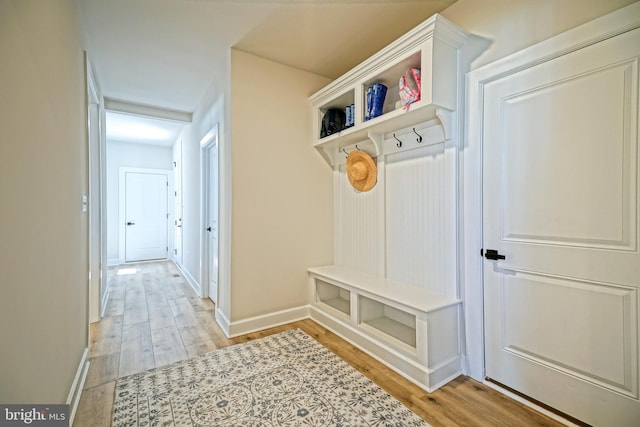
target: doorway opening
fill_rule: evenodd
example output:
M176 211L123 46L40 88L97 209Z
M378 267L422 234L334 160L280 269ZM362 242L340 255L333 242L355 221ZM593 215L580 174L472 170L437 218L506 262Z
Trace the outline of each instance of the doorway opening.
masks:
M107 142L105 176L107 188L105 206L107 212L106 229L107 251L107 263L110 267L128 262L162 258L167 258L174 253L174 227L175 221L173 197L174 167L174 146L187 122L160 118L143 112L130 113L121 102L114 103L105 99L106 115L106 138ZM136 249L141 250L146 247L146 252L135 253Z

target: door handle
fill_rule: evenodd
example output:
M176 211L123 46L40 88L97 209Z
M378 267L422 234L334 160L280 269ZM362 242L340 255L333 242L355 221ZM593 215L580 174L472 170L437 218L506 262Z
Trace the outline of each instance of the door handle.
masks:
M488 249L484 252L484 256L486 259L493 260L502 260L507 258L503 255L499 254L497 250L492 249ZM482 249L481 251L481 256L482 254Z
M135 222L131 221L130 221L125 224L128 226L136 225L135 224Z

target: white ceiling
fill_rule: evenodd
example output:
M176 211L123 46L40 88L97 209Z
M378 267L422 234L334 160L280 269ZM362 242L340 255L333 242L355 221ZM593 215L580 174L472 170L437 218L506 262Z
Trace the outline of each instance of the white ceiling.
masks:
M88 52L104 96L133 103L180 111L192 112L198 108L202 97L220 74L229 67L229 49L233 47L285 64L331 78L339 76L433 14L452 4L454 0L152 0L76 0L81 23L88 42Z

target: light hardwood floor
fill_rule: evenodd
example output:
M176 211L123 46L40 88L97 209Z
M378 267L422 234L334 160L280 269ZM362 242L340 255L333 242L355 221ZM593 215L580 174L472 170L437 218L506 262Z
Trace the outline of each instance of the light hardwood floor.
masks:
M210 300L197 297L174 264L167 262L151 262L110 268L108 277L111 293L103 321L91 325L90 367L73 426L77 427L110 426L116 378L160 366L227 346L256 339L293 328L300 328L341 357L435 427L444 426L559 426L562 425L473 380L462 376L433 393L429 394L332 333L311 320L305 320L231 339L227 339L214 320L214 305Z

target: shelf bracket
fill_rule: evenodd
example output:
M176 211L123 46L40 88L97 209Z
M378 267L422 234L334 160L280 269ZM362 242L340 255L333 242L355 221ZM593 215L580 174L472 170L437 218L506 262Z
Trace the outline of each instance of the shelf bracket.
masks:
M381 155L384 138L382 133L368 132L367 136L372 142L375 147L376 151L376 157Z
M317 151L330 166L333 167L335 163L334 159L335 153L333 156L329 151L331 150L323 147L316 147Z
M454 123L454 112L443 108L439 108L434 111L436 115L440 121L444 130L445 140L449 140L454 138L454 130L455 132Z

